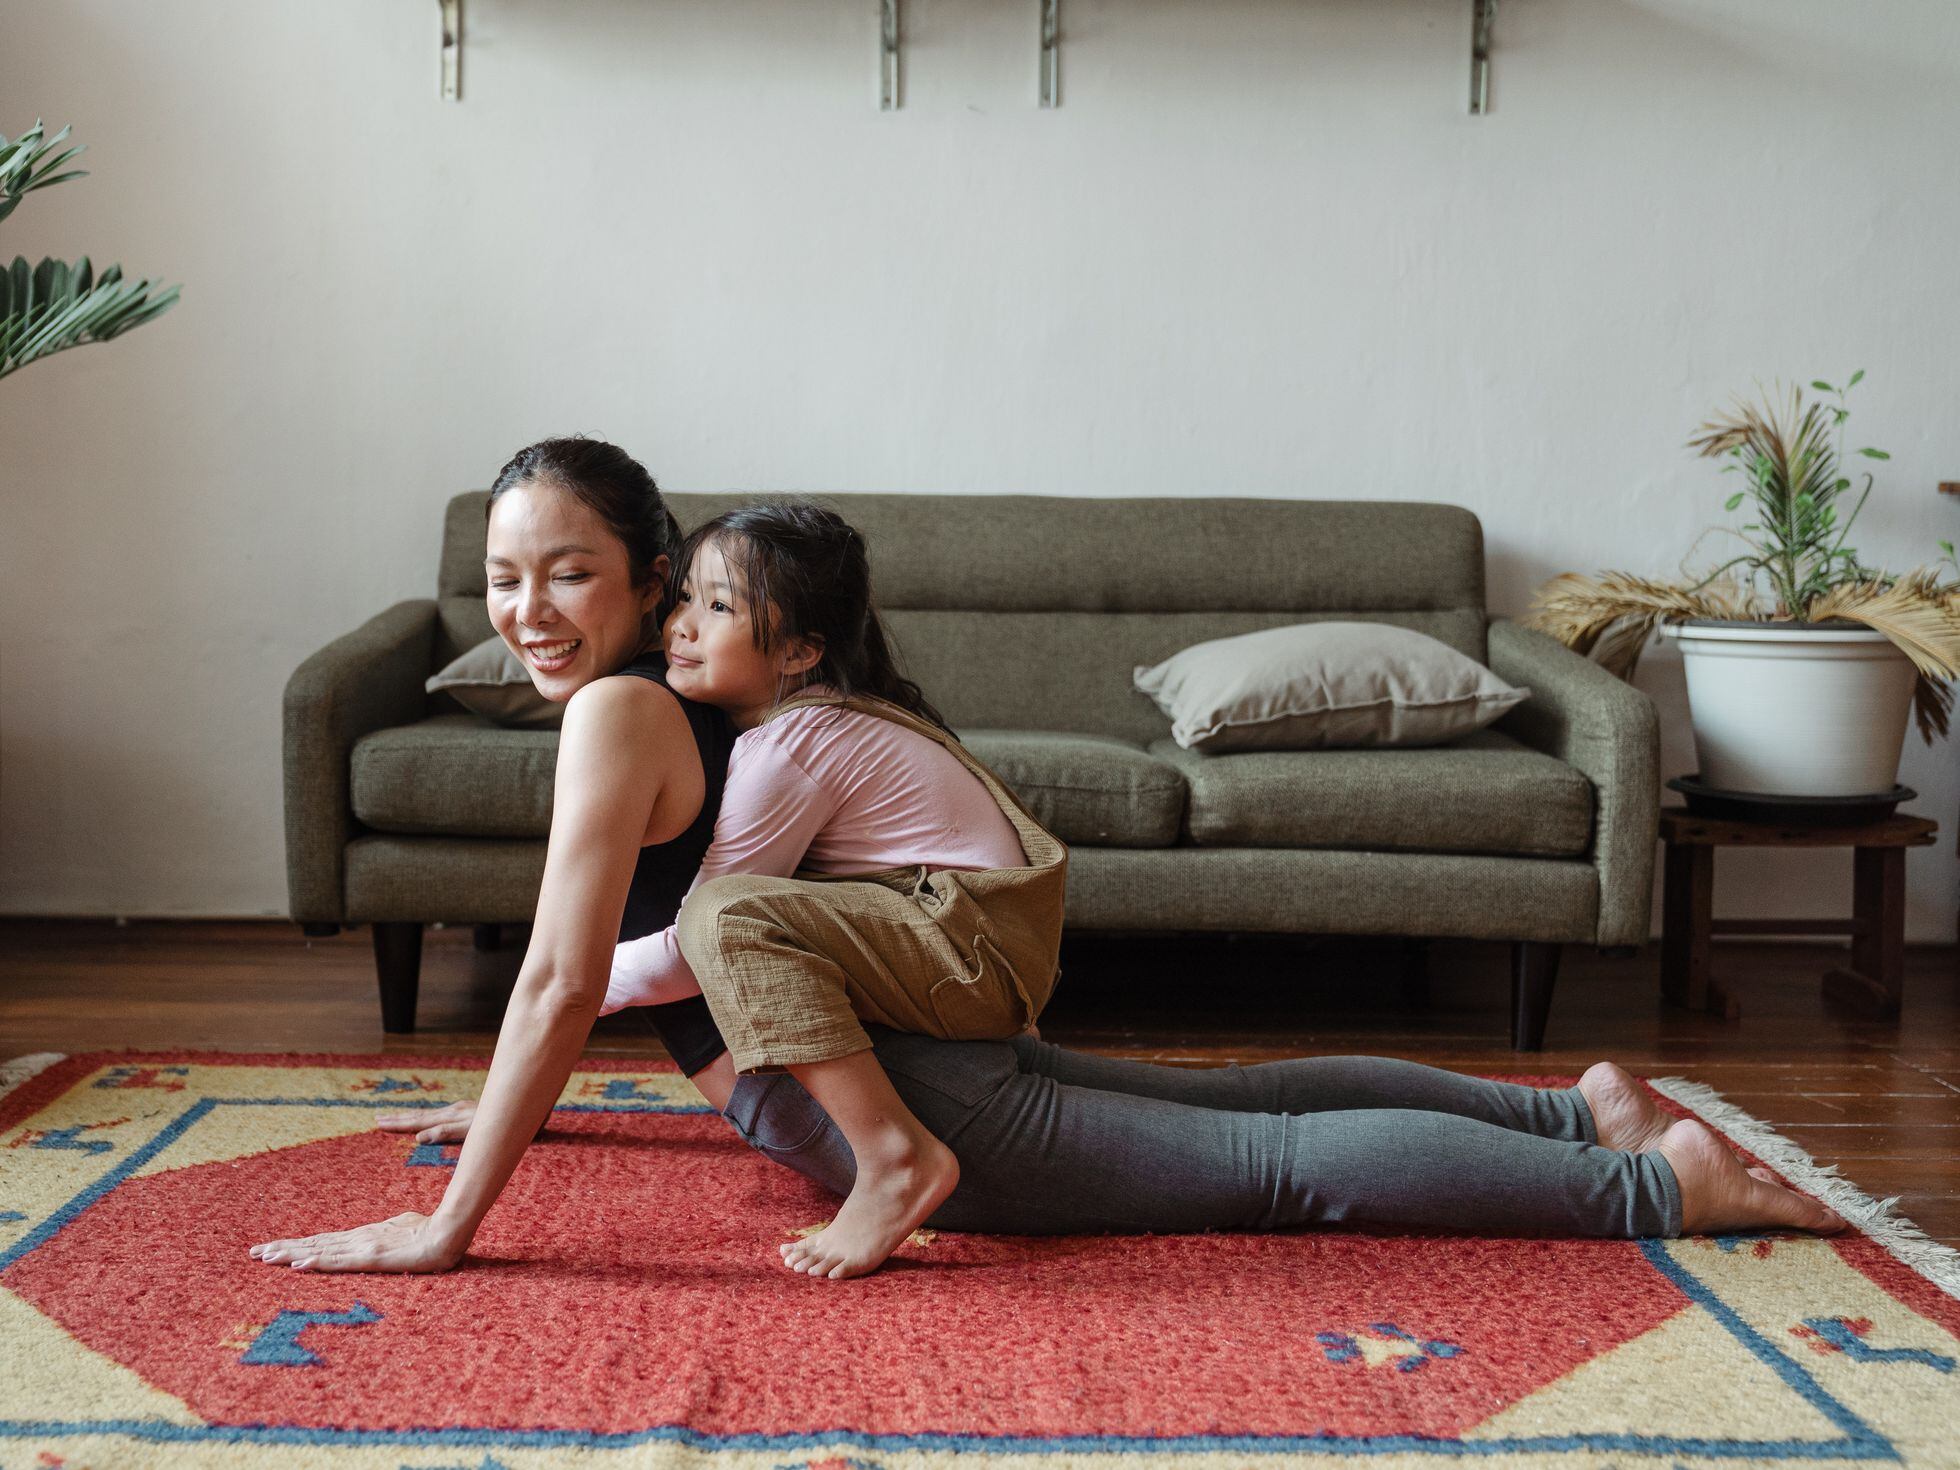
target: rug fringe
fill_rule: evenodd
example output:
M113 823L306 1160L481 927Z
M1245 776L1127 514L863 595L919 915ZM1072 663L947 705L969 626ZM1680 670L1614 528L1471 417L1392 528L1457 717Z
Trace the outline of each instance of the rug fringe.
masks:
M1842 1175L1837 1165L1823 1165L1768 1125L1727 1101L1712 1087L1679 1077L1645 1079L1656 1091L1687 1108L1803 1190L1816 1197L1906 1265L1956 1298L1960 1298L1960 1252L1929 1238L1921 1228L1896 1211L1897 1196L1877 1200Z
M50 1052L24 1055L10 1060L0 1060L0 1098L4 1096L15 1088L25 1083L49 1067L65 1059L64 1054Z

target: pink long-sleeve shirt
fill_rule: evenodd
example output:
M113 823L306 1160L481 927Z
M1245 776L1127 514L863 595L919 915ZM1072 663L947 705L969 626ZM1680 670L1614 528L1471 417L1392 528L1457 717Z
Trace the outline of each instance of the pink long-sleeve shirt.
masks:
M892 721L846 708L820 707L794 710L744 733L736 740L712 840L690 892L717 875L742 874L788 877L801 868L831 874L868 873L896 867L972 870L1026 866L1027 859L1014 829L982 782L940 744ZM700 992L671 927L617 946L602 1015L632 1005L667 1003Z

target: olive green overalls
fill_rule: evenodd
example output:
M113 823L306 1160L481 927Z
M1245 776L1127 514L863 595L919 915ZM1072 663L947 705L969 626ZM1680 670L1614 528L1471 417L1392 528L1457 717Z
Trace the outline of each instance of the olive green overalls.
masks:
M1040 825L997 777L950 734L880 699L809 696L784 702L771 717L801 708L837 706L886 719L941 744L984 784L1019 837L1028 866L974 871L909 868L848 875L801 873L794 879L733 874L709 880L686 898L677 921L677 939L741 1073L847 1057L872 1045L860 1021L950 1040L1004 1039L1029 1029L1049 1000L1057 978L1067 865L1067 847Z

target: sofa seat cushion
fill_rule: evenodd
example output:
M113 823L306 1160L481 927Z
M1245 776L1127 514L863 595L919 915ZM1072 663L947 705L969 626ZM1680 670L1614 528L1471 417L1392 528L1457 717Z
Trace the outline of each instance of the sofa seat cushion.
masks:
M1589 781L1574 768L1494 730L1483 730L1445 746L1422 749L1366 749L1236 753L1208 756L1161 739L1149 751L1182 772L1191 788L1187 827L1193 842L1211 846L1282 847L1566 857L1590 851L1594 798Z
M1136 744L1110 737L1054 732L979 729L960 731L961 741L1025 803L1034 817L1064 842L1106 847L1155 848L1178 842L1186 798L1186 782L1178 770L1153 757Z
M371 733L357 741L351 752L351 804L356 818L370 829L384 832L489 837L545 837L549 830L558 732L499 728L472 714L449 714Z
M352 808L357 819L374 831L488 837L545 837L549 828L558 732L499 728L473 715L453 714L375 732L357 740L351 755ZM1045 732L969 731L961 735L974 754L1002 777L1043 824L1066 842L1103 846L1158 847L1173 845L1179 838L1186 795L1184 776L1130 742L1104 737Z

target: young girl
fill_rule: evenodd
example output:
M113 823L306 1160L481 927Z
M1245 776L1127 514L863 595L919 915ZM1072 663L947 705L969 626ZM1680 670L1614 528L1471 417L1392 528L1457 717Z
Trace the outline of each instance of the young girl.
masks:
M836 1279L870 1272L944 1201L959 1179L956 1159L905 1107L873 1055L862 1021L950 1040L1001 1039L1031 1028L1055 985L1067 852L955 738L915 684L897 674L872 598L864 541L838 514L810 503L778 503L729 512L698 529L683 546L677 598L664 624L668 683L677 695L724 710L739 731L712 843L675 926L618 947L604 1010L704 994L739 1072L788 1069L837 1124L856 1155L857 1180L833 1223L783 1251L792 1269Z

